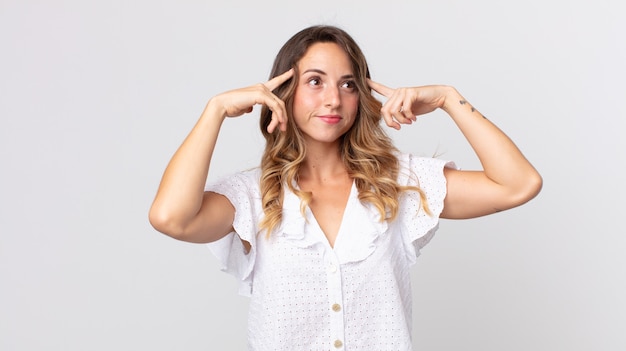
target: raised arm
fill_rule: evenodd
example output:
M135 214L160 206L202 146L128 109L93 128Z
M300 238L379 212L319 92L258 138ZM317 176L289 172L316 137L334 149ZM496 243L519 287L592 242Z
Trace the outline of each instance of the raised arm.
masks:
M220 239L233 230L234 209L229 201L222 195L204 191L213 153L221 126L226 117L237 117L250 112L256 104L267 105L273 112L272 122L268 126L268 131L272 132L278 127L283 131L288 120L284 102L271 92L293 76L293 71L291 70L265 83L222 93L210 99L198 121L173 156L166 168L149 212L149 221L155 229L178 240L199 243L211 242Z
M450 116L461 131L475 152L482 166L482 170L468 171L445 169L445 174L447 181L447 193L441 217L458 219L477 217L509 209L526 203L538 194L542 186L542 178L509 137L490 121L483 116L452 87L446 86L429 86L409 88L392 89L378 83L370 81L370 87L388 98L381 111L386 123L392 128L399 129L401 124L411 124L417 116L441 108Z

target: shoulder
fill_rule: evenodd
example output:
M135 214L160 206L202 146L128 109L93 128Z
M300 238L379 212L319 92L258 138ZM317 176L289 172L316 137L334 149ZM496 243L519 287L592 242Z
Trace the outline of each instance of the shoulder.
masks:
M434 157L417 156L409 153L398 153L397 156L399 163L398 183L402 185L420 185L420 184L445 181L444 168L456 168L455 163L451 161Z
M257 195L260 190L260 181L261 171L260 167L253 168L226 175L222 176L207 183L206 190L220 193L226 195L230 193L247 193L250 195Z

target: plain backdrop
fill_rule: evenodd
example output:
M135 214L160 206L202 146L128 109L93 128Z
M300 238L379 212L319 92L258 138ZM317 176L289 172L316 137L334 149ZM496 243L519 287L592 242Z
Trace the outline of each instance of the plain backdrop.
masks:
M465 221L445 221L414 267L414 341L416 350L520 351L525 350L626 350L626 242L624 226L625 106L626 21L618 1L452 1L174 1L0 0L0 351L73 350L245 350L247 299L238 295L235 280L221 271L206 246L177 241L156 232L147 221L148 210L167 162L200 115L208 99L219 92L265 81L278 48L295 32L312 24L335 24L351 33L365 52L374 79L391 87L431 84L451 84L516 142L544 177L544 191L528 204L496 215ZM480 165L451 120L437 111L391 135L403 151L453 160L466 170ZM257 111L223 125L210 179L256 165L263 145Z

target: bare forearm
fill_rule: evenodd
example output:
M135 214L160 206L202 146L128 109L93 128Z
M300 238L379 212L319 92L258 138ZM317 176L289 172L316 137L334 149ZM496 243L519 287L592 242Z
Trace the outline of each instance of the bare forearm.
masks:
M210 99L202 115L192 130L172 158L165 171L149 214L150 223L159 231L176 238L191 242L209 242L217 240L231 232L235 209L225 196L204 190L220 128L226 117L238 117L252 112L255 105L266 105L273 113L267 129L271 134L275 130L286 130L287 114L284 102L271 92L292 78L295 70L291 69L266 82L228 91L217 95Z
M150 219L158 230L176 232L182 231L185 224L190 222L200 209L203 199L204 189L210 166L211 159L224 116L209 102L203 113L192 130L172 157L165 170L150 212Z
M465 171L448 169L444 170L447 183L447 193L444 202L443 218L471 218L496 212L518 206L528 201L538 194L542 185L541 177L509 137L477 111L457 90L449 86L437 85L393 89L371 80L367 82L373 90L388 98L381 110L384 121L390 127L400 130L401 124L410 125L419 116L441 108L450 116L466 138L481 162L483 170Z
M486 176L497 184L515 189L523 188L534 182L540 182L539 176L535 169L528 161L511 139L494 124L486 118L453 88L449 87L442 109L448 113L470 144L480 161Z

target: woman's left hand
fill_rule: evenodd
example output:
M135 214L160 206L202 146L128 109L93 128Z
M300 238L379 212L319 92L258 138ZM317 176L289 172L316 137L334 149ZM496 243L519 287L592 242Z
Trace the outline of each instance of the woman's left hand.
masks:
M375 91L388 99L383 105L381 112L383 118L389 127L399 130L402 124L411 124L415 121L417 116L429 113L444 106L447 94L454 88L448 86L436 85L413 87L407 87L394 89L368 79L368 85Z

